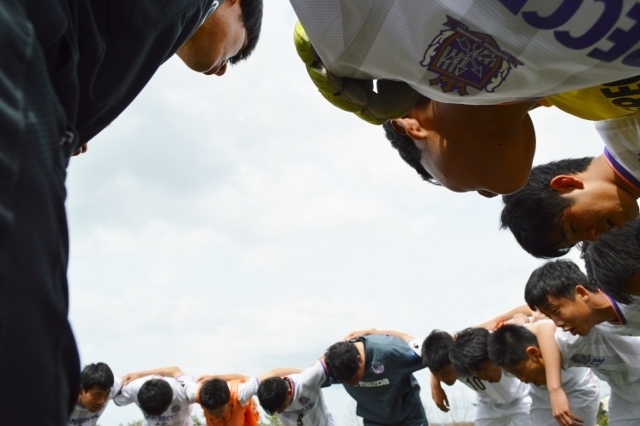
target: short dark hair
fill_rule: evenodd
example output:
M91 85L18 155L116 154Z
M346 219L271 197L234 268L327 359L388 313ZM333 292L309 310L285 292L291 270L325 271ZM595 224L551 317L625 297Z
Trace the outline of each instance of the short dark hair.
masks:
M585 268L590 281L608 295L617 301L624 304L633 303L633 296L627 292L627 288L640 271L640 217L628 222L623 229L614 229L604 234L595 242L581 242L582 257L585 262Z
M537 166L532 169L528 180L523 188L512 194L502 195L504 205L500 220L500 229L509 228L522 248L534 256L540 258L553 258L562 256L568 252L571 248L556 248L559 241L553 242L554 237L560 229L560 222L563 211L573 204L571 199L564 197L549 185L556 176L577 174L586 170L592 162L594 157L560 160Z
M173 399L173 390L166 380L157 378L153 378L146 381L141 387L137 396L140 407L146 414L153 415L160 415L168 409Z
M263 13L263 0L240 0L240 6L242 10L242 18L243 24L248 33L248 38L247 45L236 55L230 58L229 61L232 65L247 59L255 49L260 36Z
M529 358L525 349L532 346L538 347L538 341L536 336L525 327L513 324L507 324L489 334L487 342L487 349L489 360L493 363L503 368L513 366Z
M471 327L463 330L457 334L450 351L449 356L453 368L461 374L466 375L471 375L473 371L479 371L484 363L489 362L489 358L487 352L487 342L489 331L483 328Z
M525 300L531 309L535 310L545 306L549 297L558 298L564 298L572 300L575 298L575 287L580 284L590 291L598 291L597 287L590 282L587 277L574 262L567 260L556 260L547 262L533 271L528 280L525 287Z
M199 389L199 402L202 407L208 410L215 410L229 403L230 399L230 391L227 382L221 379L216 378L205 381Z
M347 381L353 377L357 372L359 368L358 358L359 352L353 341L346 342L338 342L330 346L324 354L326 365L332 378L339 382Z
M267 414L272 415L276 413L278 409L282 407L286 401L289 389L286 380L280 377L271 377L262 381L259 386L257 394L260 404Z
M426 181L436 185L440 185L424 168L421 163L422 152L416 145L414 141L411 137L397 133L389 120L383 124L384 131L387 138L398 152L401 158L409 165ZM414 104L414 108L421 108L427 105L431 99L419 94Z
M107 390L112 388L114 383L114 376L111 369L107 364L100 362L86 365L81 372L80 377L80 384L85 391L88 391L94 387L97 387L103 390Z
M453 344L453 337L447 332L439 330L433 330L425 339L422 345L421 354L423 364L433 372L437 372L450 365L451 363L449 355Z

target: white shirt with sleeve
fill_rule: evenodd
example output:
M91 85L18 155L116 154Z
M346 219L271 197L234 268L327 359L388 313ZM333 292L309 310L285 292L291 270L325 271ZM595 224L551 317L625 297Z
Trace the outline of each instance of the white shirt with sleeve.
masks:
M640 33L636 16L638 4L631 0L618 2L506 0L440 0L418 1L384 0L289 0L311 41L328 70L339 76L366 79L386 79L403 81L427 97L441 102L479 105L528 100L632 77L640 74Z
M588 367L602 380L607 382L612 390L609 401L609 423L616 426L627 425L631 426L637 425L640 418L640 337L634 336L622 336L604 331L598 327L594 327L587 336L575 336L558 328L555 334L555 338L562 355L562 363L564 368L577 367Z
M132 381L126 385L122 387L120 393L113 398L115 405L122 406L134 403L140 407L137 396L143 384L149 380L154 379L158 379L165 380L170 386L173 392L173 399L167 410L159 415L149 415L143 411L144 418L143 422L143 426L191 426L191 402L187 396L183 387L178 384L177 380L171 377L153 376L146 376Z
M562 387L569 401L570 406L573 413L584 421L584 425L595 425L596 421L599 404L599 389L591 371L589 368L579 367L581 368L570 368L562 369L561 374ZM531 415L534 425L541 426L555 426L558 424L551 411L550 395L546 386L540 386L530 385L530 394L532 398Z
M640 113L634 114L614 119L595 122L595 126L605 145L604 155L607 161L617 174L629 184L640 190L640 161L638 161L640 153ZM634 335L640 335L640 307L637 303L628 306L631 310L630 314L631 328L639 329Z
M499 382L495 383L482 380L475 376L459 375L458 380L477 393L477 406L475 423L478 425L515 424L526 426L531 424L529 416L531 401L529 394L529 386L513 376L508 375L503 371ZM408 343L414 351L421 356L422 340L414 339Z
M96 426L99 418L104 412L109 402L115 395L119 393L122 386L122 380L119 376L114 378L114 383L109 394L108 399L100 410L93 413L76 403L68 421L68 426Z
M285 380L289 380L293 392L291 404L283 413L278 414L278 417L283 426L297 426L301 425L310 426L335 426L335 423L325 404L321 388L329 376L326 368L322 361L320 359L310 367L298 374L293 374L286 377Z

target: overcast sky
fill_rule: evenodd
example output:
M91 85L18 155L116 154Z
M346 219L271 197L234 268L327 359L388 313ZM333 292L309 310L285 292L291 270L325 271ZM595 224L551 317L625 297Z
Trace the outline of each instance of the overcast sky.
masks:
M83 363L107 361L116 375L175 364L191 375L234 372L253 376L279 366L306 367L350 330L374 327L396 329L424 338L434 327L452 332L477 324L523 303L523 287L531 271L541 263L519 248L509 231L497 230L501 199L485 199L476 194L455 194L422 181L389 145L380 129L332 107L316 92L294 50L292 36L295 15L287 1L267 3L259 47L249 61L229 69L224 77L197 75L175 58L166 63L126 112L90 143L88 152L70 161L67 206L70 225L71 256L69 270L72 323ZM601 154L602 145L590 122L582 121L550 108L533 112L538 142L535 164L556 159ZM354 405L339 385L324 391L338 424L344 424ZM111 405L99 423L113 425L143 417L136 407L119 408ZM431 422L449 418L439 414L428 393L428 372L417 373Z

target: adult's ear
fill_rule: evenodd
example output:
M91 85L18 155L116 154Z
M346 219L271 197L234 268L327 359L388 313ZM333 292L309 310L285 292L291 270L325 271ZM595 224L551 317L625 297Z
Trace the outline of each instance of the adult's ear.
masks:
M408 136L415 140L421 140L426 139L426 132L417 119L410 117L404 117L400 118L391 120L391 124L394 130L399 134L404 136Z
M550 184L551 188L557 191L562 193L566 193L570 192L575 189L584 189L584 182L580 179L575 176L569 175L558 175L551 180Z

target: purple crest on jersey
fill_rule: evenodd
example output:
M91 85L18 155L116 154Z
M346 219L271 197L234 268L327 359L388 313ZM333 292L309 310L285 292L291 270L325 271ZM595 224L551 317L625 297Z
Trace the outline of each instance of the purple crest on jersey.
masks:
M383 364L379 362L375 362L374 364L373 362L372 368L371 366L373 372L377 374L381 374L385 371L384 366Z
M305 405L311 400L308 397L304 396L303 396L299 398L299 403L303 405Z
M179 405L174 405L171 409L172 413L177 413L181 410L181 406Z
M469 94L466 87L470 86L481 91L494 92L507 77L511 69L524 64L516 58L501 49L493 38L489 35L471 30L463 23L447 16L447 21L443 25L448 28L442 30L431 42L424 54L421 65L439 76L430 80L430 85L438 85L445 92L457 91L461 97Z

